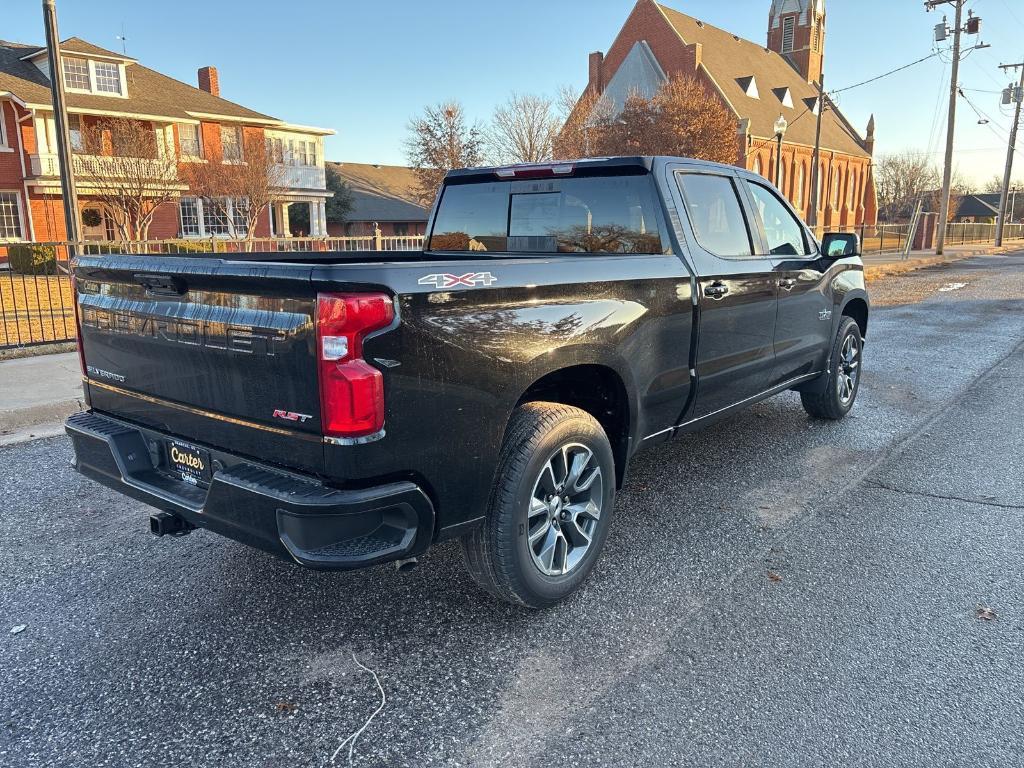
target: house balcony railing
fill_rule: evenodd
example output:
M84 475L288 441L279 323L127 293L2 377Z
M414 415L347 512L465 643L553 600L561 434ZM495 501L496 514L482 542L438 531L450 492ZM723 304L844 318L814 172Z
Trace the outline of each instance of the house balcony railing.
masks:
M278 166L282 174L281 187L288 188L322 190L326 190L326 177L324 167L316 166L295 166L283 164Z
M76 175L83 176L89 176L106 168L115 169L120 158L103 156L73 154L72 159L72 166ZM57 154L47 153L30 155L31 172L34 177L59 177L60 173L58 158ZM148 161L140 159L144 163L151 163L153 167L152 176L167 181L177 178L177 168L167 168L164 160L156 160Z

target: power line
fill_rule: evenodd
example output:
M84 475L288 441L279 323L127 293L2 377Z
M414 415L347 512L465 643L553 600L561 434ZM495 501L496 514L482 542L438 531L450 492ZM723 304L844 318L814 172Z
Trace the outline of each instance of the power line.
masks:
M830 95L834 95L846 91L863 86L897 73L935 57L939 55L938 50L927 56L921 58L917 60L867 80L842 88L830 91Z

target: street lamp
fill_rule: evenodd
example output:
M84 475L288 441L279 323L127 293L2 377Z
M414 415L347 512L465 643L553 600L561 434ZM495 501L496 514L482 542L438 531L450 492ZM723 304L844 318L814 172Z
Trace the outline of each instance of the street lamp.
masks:
M775 135L777 140L777 156L776 163L775 184L777 188L781 188L782 141L788 127L788 122L781 113L774 124Z

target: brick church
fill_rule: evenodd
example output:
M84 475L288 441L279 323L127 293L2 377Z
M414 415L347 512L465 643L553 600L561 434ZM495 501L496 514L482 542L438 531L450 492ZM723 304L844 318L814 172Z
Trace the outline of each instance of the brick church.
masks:
M775 182L778 155L774 124L781 114L788 123L782 147L780 187L807 221L810 217L813 152L817 117L817 84L822 77L825 43L825 0L772 0L768 21L767 42L765 47L650 0L638 0L607 53L590 53L588 90L599 93L617 109L633 91L651 97L663 83L676 74L695 76L737 117L737 164L757 172ZM877 222L877 202L871 167L874 141L874 119L870 119L863 137L834 104L828 101L821 120L820 165L817 222L826 227L852 226Z

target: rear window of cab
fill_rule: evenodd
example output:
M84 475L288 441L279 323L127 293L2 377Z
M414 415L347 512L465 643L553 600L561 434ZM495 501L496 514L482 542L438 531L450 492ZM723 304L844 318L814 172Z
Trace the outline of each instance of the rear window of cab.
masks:
M470 251L500 253L605 253L660 254L665 252L652 177L644 175L446 184L442 193L428 247L432 251Z

